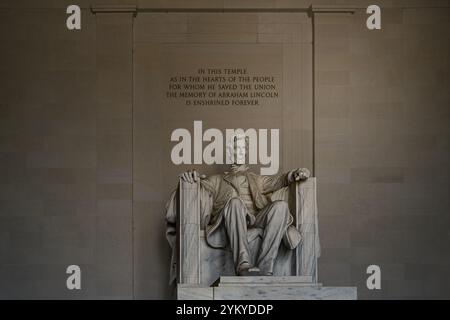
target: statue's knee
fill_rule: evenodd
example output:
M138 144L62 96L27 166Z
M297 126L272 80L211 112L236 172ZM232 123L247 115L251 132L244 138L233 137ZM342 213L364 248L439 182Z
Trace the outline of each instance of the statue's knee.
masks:
M289 210L288 203L284 201L280 200L279 200L272 202L272 209L269 214L270 214L277 218L282 220L287 218L289 214Z
M225 216L236 215L245 215L246 211L245 210L245 206L241 199L234 197L236 198L231 198L226 205Z
M229 199L229 206L236 207L240 207L244 205L242 202L242 200L236 197Z

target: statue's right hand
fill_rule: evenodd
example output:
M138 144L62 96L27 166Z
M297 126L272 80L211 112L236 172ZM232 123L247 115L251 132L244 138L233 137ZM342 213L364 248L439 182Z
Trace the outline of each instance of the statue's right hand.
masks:
M190 170L181 174L180 177L183 181L190 183L198 182L201 179L203 179L207 176L201 175L200 176L196 170Z

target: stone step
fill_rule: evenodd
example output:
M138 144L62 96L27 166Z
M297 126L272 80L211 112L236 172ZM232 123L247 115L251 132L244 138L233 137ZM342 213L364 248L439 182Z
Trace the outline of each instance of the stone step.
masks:
M178 286L177 291L177 298L181 300L195 300L199 299L206 300L353 300L357 299L357 287L338 287L306 286L290 286L286 285L280 286L273 285L269 286L257 286L241 285L239 286L229 286L207 287L204 288L196 286Z
M218 287L214 288L213 295L214 300L353 300L357 299L356 288L350 287L339 287L295 286L290 287L286 286L226 286L224 287Z
M248 283L242 284L230 283L220 284L220 283L215 287L244 287L242 286L249 287L274 287L272 286L281 287L322 287L322 283L285 283L281 284L277 283Z
M312 277L310 276L221 276L218 280L214 282L213 286L227 286L231 285L235 286L246 285L276 285L280 286L287 285L291 286L296 285L309 285L313 284Z

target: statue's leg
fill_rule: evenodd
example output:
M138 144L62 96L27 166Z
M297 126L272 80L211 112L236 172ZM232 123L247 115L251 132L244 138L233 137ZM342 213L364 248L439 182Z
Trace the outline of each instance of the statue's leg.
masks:
M278 253L279 246L285 233L289 219L289 210L287 202L283 201L275 201L259 211L255 225L256 226L264 229L262 242L259 251L257 265L260 270L262 275L272 275L274 263Z
M250 253L247 238L247 222L246 218L247 214L247 208L241 199L237 198L233 198L228 201L223 210L223 217L225 226L233 256L236 272L239 273L240 269L243 267L247 269L250 267Z

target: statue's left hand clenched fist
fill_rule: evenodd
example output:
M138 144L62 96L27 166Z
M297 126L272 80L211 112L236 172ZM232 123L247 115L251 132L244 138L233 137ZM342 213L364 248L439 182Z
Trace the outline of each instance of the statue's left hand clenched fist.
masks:
M293 170L288 174L288 178L290 183L308 179L310 176L310 172L308 169L304 168L301 168Z

